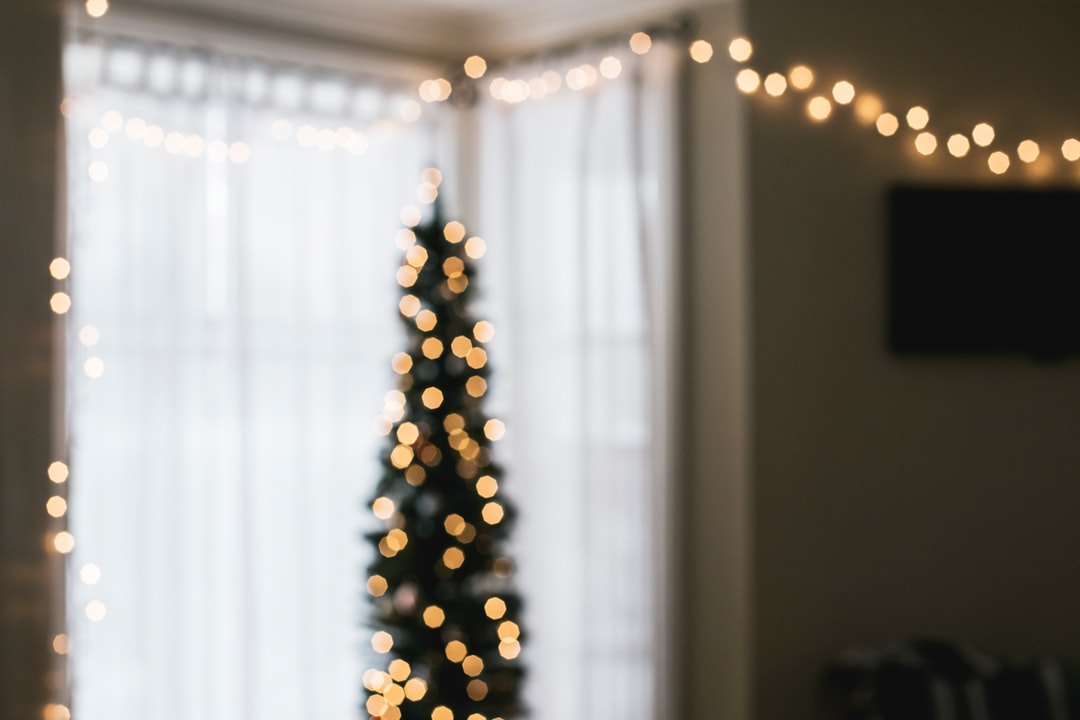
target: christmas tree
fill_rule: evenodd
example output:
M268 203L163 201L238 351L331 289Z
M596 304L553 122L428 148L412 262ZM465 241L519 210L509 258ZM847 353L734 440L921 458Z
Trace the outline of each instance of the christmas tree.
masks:
M367 535L376 552L367 572L367 588L372 600L374 633L370 642L381 662L364 674L367 713L383 720L507 720L522 716L519 615L521 602L511 583L513 564L504 551L515 512L499 491L500 470L493 460L492 443L503 437L504 424L482 412L489 376L485 346L495 333L489 322L472 318L469 311L475 287L474 261L484 254L484 240L468 237L461 222L443 222L437 197L438 172L430 169L420 190L429 194L434 216L422 225L414 208L402 215L407 226L397 236L405 253L396 277L403 290L399 308L407 333L407 349L393 357L399 387L388 395L381 423L389 441L382 458L383 471L370 507L382 527Z

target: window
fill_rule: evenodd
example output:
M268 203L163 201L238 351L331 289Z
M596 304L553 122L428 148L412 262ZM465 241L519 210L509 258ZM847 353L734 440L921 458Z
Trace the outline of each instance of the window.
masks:
M378 438L370 424L392 382L390 358L399 348L396 284L398 209L413 198L421 169L457 149L445 147L453 111L414 103L415 86L222 54L96 38L74 41L67 47L71 289L68 395L72 470L70 584L73 704L82 720L358 717L365 629L363 505L374 479ZM502 462L523 519L516 547L532 645L525 648L535 718L651 718L665 670L667 393L672 303L673 204L664 200L672 177L676 56L661 47L647 59L618 53L623 72L590 91L512 107L490 98L481 101L476 225L488 241L482 312L495 321L493 404L510 429ZM526 78L538 68L510 68Z

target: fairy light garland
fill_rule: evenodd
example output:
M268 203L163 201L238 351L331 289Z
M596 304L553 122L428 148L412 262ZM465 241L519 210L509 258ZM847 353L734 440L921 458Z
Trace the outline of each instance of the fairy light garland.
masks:
M610 54L597 63L585 63L561 73L552 67L529 78L494 77L488 84L489 93L497 100L511 104L532 100L541 100L565 87L577 91L591 88L602 79L615 79L621 72L621 62ZM839 80L832 88L831 94L818 94L809 98L804 107L811 122L822 123L834 115L834 104L844 105L855 103L855 116L861 124L874 127L883 138L895 137L901 128L897 115L885 110L881 99L869 93L858 94L851 81ZM925 129L930 118L920 106L907 110L908 127L917 132L911 144L920 156L933 156L942 145L950 156L960 159L969 156L973 145L988 149L994 142L993 125L982 121L970 129L942 134L945 142L940 142L938 133ZM806 65L797 65L786 73L772 71L763 77L755 68L743 67L735 76L736 88L750 96L762 90L770 97L777 98L790 91L808 91L815 81L813 73ZM1029 165L1045 154L1036 140L1026 137L1011 152L998 146L987 151L986 167L992 174L1001 175L1008 171L1014 158ZM426 79L419 85L418 96L423 103L440 103L452 99L455 85L445 77ZM735 63L744 64L753 56L753 45L748 38L739 35L727 44L728 55ZM473 82L486 77L490 65L482 56L473 54L460 65L464 75ZM702 64L710 62L714 56L713 45L707 40L698 38L689 42L687 50L692 60ZM206 153L213 159L226 157L241 165L247 158L242 149L234 151L244 159L235 159L233 147L245 145L242 141L225 146L218 140ZM1074 163L1080 160L1080 139L1069 137L1060 142L1058 154L1065 162ZM644 55L652 48L652 38L648 32L638 31L629 36L627 43L632 53ZM202 155L200 143L190 135L181 136L173 141L175 154ZM331 142L324 129L315 133L300 133L302 145L330 149L339 142ZM95 19L103 17L109 9L109 0L85 0L86 14ZM401 118L406 122L415 122L422 113L420 104L410 100L401 107ZM92 180L100 182L108 178L108 167L98 160L88 170ZM918 113L913 122L911 112ZM95 143L94 130L90 142Z
M900 112L887 110L881 98L869 92L859 91L851 81L842 78L829 86L820 82L810 67L800 64L785 72L773 71L765 73L745 65L753 56L753 43L747 38L739 35L727 44L728 57L741 67L734 74L734 85L743 94L778 98L790 92L806 93L816 86L826 88L809 96L803 106L807 117L814 124L824 123L835 116L840 107L851 106L858 123L874 128L883 138L896 138L905 127L912 132L911 145L919 156L927 157L944 152L956 159L968 157L975 148L986 149L986 169L997 176L1007 172L1015 160L1024 164L1035 163L1040 157L1057 156L1072 164L1080 160L1080 140L1072 136L1057 143L1058 153L1047 152L1035 139L1025 138L1014 147L995 145L995 130L989 122L981 122L970 128L941 132L930 128L930 112L918 104ZM487 91L497 100L511 105L527 101L540 101L564 88L574 91L588 90L600 82L617 78L622 72L621 62L612 54L594 62L584 63L561 72L553 66L525 77L496 76L487 81ZM447 78L425 79L417 94L426 103L444 102L452 98L455 88ZM690 59L700 64L711 62L715 55L712 43L698 37L686 45ZM490 66L481 56L472 55L461 65L465 75L474 81L485 78ZM633 54L644 55L651 50L653 41L648 32L638 31L629 36L627 43ZM1054 147L1055 143L1047 143L1046 148Z

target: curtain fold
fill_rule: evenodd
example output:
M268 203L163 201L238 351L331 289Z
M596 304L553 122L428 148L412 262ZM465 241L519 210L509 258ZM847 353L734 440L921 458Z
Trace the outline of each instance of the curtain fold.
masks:
M528 701L541 717L626 720L664 717L672 693L668 602L671 592L672 455L677 274L677 99L680 53L659 42L642 58L621 47L592 48L558 59L563 73L606 56L617 59L621 72L578 91L564 87L541 100L511 103L488 97L480 109L480 225L492 240L485 269L491 313L499 330L493 345L493 396L512 430L502 449L509 469L507 487L523 511L515 542L530 638L523 651L529 667ZM505 68L505 79L541 82L548 63Z
M76 540L69 585L73 709L83 720L355 718L358 713L364 616L364 502L377 472L377 437L369 426L392 379L388 361L401 344L396 306L398 208L413 199L422 168L435 161L439 120L413 118L412 88L397 90L364 79L195 51L96 39L67 46L71 291L68 387L72 467L70 528Z

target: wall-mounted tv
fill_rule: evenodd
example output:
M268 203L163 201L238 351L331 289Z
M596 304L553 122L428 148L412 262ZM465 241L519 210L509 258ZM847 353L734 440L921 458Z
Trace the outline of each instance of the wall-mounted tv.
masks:
M1059 359L1080 352L1080 189L897 186L888 193L888 344L897 354L961 354L1022 353L1046 360Z

